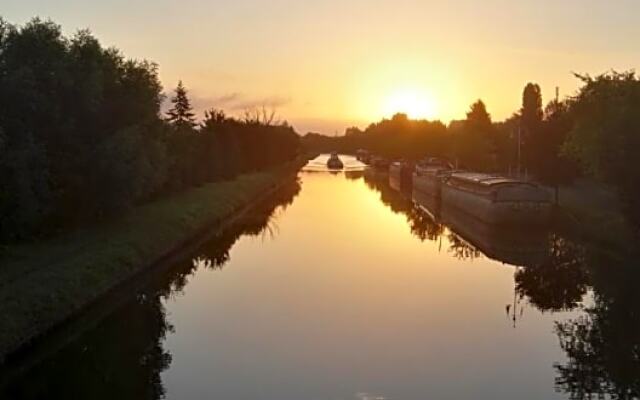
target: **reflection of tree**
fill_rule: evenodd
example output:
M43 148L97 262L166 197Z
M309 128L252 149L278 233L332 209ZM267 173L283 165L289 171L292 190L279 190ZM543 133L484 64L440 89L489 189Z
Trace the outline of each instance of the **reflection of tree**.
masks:
M411 228L411 232L422 241L428 240L435 241L443 235L444 231L444 225L437 223L428 215L417 207L414 206L407 215Z
M434 241L442 237L445 233L445 225L436 222L414 204L412 199L406 196L401 192L394 189L389 185L388 174L377 174L374 172L369 171L364 176L365 182L369 188L380 193L382 202L386 205L395 213L405 215L410 226L412 233L422 241L427 240ZM448 236L449 247L449 251L455 257L459 259L474 259L480 257L482 253L450 230Z
M229 259L229 251L240 237L244 235L256 236L265 235L274 236L277 230L276 219L293 201L300 191L301 187L298 180L293 180L264 201L259 204L230 228L217 237L201 246L198 257L194 261L195 264L205 266L216 269L221 269Z
M379 193L381 197L381 201L391 209L394 213L404 215L407 219L413 234L422 241L427 240L435 241L444 233L444 227L436 222L414 205L413 200L401 192L394 189L389 185L388 175L384 174L376 175L375 172L368 171L364 176L364 180L369 188Z
M9 398L22 399L80 399L84 398L101 399L156 399L164 397L165 392L159 374L170 365L171 357L161 346L166 334L172 328L166 320L165 311L160 299L151 292L139 295L127 303L116 312L49 359L30 370L11 383L6 392Z
M470 245L456 234L450 231L448 235L449 245L449 251L455 258L462 259L469 259L473 260L481 256L483 254L474 247Z
M516 292L522 296L526 297L532 305L543 311L556 311L571 310L579 304L587 291L588 275L584 263L584 247L557 235L551 235L549 242L549 254L541 264L535 265L530 265L517 269L515 273Z
M573 399L609 398L614 399L631 399L640 398L640 296L638 296L637 283L640 279L640 272L633 263L627 268L621 268L609 262L602 264L598 259L591 268L594 286L594 305L587 308L585 314L575 319L556 323L556 332L560 341L560 345L567 355L568 361L563 365L559 364L555 366L558 373L556 384L559 390L569 393Z
M412 202L400 192L392 188L389 184L389 176L385 173L380 173L369 169L364 175L364 180L367 186L381 195L381 201L391 209L394 213L401 214L407 214L413 206Z
M189 278L197 268L204 265L219 269L229 258L229 250L241 235L260 235L280 210L292 203L301 188L296 179L259 204L225 232L202 246L198 252L202 254L192 262L178 263L173 267L155 274L144 290L131 298L95 326L89 328L70 344L33 368L18 374L5 389L0 387L0 397L20 399L156 399L163 398L165 393L160 374L170 365L171 357L163 348L163 342L167 333L174 329L166 319L163 299L174 296L183 290Z

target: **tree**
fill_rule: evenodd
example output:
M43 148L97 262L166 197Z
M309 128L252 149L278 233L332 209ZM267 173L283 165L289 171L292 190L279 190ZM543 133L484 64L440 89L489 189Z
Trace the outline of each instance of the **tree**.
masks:
M543 116L541 90L538 84L528 83L524 89L522 99L522 107L520 112L521 146L522 155L521 157L525 167L535 172L540 165L542 150L541 140L538 139L541 134Z
M5 137L0 126L0 238L20 239L26 236L40 224L50 207L50 187L48 183L48 172L46 168L43 148L35 142L32 135L26 132L12 138Z
M180 80L175 90L175 95L171 100L173 106L167 113L168 117L167 120L178 129L186 128L191 129L196 126L195 117L192 107L188 98L187 91L183 84Z
M555 200L558 201L559 193L559 185L567 184L573 181L578 175L578 168L575 162L565 155L562 148L574 123L569 101L560 101L556 99L551 102L546 106L544 119L539 132L532 140L533 148L536 150L535 155L534 172L536 176L542 183L555 187Z
M574 122L565 147L566 152L579 162L587 172L611 185L616 189L624 204L626 213L635 228L640 230L640 170L637 166L637 152L640 146L640 82L633 72L617 72L613 71L593 78L587 75L576 75L584 84L572 103L572 111Z
M472 104L466 118L455 133L455 154L462 166L471 169L485 171L491 171L496 169L498 164L497 143L497 133L492 123L490 115L487 111L484 103L480 100Z
M35 18L19 28L0 19L0 240L19 239L69 228L111 215L170 190L181 190L249 170L259 170L287 162L297 156L298 136L286 123L277 124L268 113L255 114L257 119L243 122L228 118L220 111L210 111L201 129L195 130L195 117L182 81L178 86L166 121L161 118L160 108L163 98L157 65L148 61L127 59L116 49L103 47L89 31L83 30L71 37L64 37L60 25Z
M539 85L531 83L528 83L524 89L522 98L521 119L521 124L526 133L526 137L534 135L542 122L543 116L541 92Z
M467 127L473 130L480 132L486 132L492 129L492 123L490 114L488 113L485 104L481 99L472 104L469 110L466 115L466 123Z
M43 221L56 228L104 215L147 198L159 189L158 181L163 180L164 146L158 116L161 97L161 89L155 64L144 61L125 60L116 49L105 49L86 29L69 38L63 37L60 27L52 22L34 19L22 27L13 27L0 20L0 125L3 129L5 150L0 157L0 180L3 188L11 188L2 196L2 225L15 224L21 229L10 229L13 237L17 231L24 236L43 227Z
M199 163L206 181L213 181L221 178L226 177L224 161L225 154L229 149L223 142L223 131L228 120L223 110L212 109L204 111L205 116L200 126L200 133L202 145L199 154L200 158Z

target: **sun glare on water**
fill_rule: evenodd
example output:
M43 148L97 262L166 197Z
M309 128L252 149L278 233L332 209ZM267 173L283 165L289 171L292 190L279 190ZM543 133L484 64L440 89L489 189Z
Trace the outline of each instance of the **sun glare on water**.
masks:
M383 112L386 118L398 113L403 113L412 119L434 119L437 115L437 106L433 97L428 93L417 90L409 89L394 92L386 98L383 108Z

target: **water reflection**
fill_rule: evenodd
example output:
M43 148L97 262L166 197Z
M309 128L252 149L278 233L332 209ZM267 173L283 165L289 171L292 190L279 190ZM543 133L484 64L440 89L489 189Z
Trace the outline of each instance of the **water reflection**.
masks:
M557 234L551 234L546 244L547 253L541 260L517 269L515 275L516 292L528 299L530 303L540 310L554 312L572 310L579 306L588 290L589 277L585 264L585 250L583 246Z
M554 368L557 372L555 382L557 391L568 394L570 399L640 399L640 297L637 292L637 286L640 281L640 266L637 261L639 254L629 254L624 250L612 253L584 240L572 239L561 233L542 230L527 231L506 229L488 225L467 215L459 210L442 205L433 197L419 191L412 192L413 208L407 196L392 179L385 186L385 178L375 174L366 175L369 186L381 193L381 198L394 212L405 214L417 238L435 240L447 234L449 250L456 258L473 259L481 255L515 266L513 302L506 305L505 310L514 327L524 311L523 300L540 311L555 313L583 309L579 317L567 320L556 321L554 331L567 358L567 363L555 363ZM424 235L423 231L414 229L415 225L437 227L428 230L433 235ZM590 289L594 293L591 305L583 306L585 297ZM618 245L624 249L634 245Z
M156 399L164 397L165 391L159 374L171 364L171 356L163 348L161 344L165 337L173 328L167 321L164 307L161 302L159 293L152 290L146 290L141 292L117 312L109 316L96 327L90 329L79 338L52 357L44 360L25 372L6 370L2 371L3 379L12 379L0 391L0 397L12 399L58 399L83 398L106 399L123 398Z
M593 304L587 307L583 315L573 319L556 323L556 331L561 347L566 353L568 362L555 364L558 375L556 381L558 389L570 394L571 399L609 398L614 399L640 399L640 299L637 289L640 278L640 270L635 257L627 260L619 260L599 254L590 254L587 264L591 286L595 294Z
M242 235L268 237L277 234L277 218L294 200L300 190L299 180L293 180L277 191L231 227L202 245L192 259L178 263L164 273L159 274L146 283L122 305L95 326L84 327L78 338L50 357L46 357L35 366L27 368L17 362L0 371L0 398L23 399L163 399L166 393L160 374L170 366L173 357L162 346L168 333L172 333L174 329L167 317L163 299L180 296L194 272L199 268L221 269L229 260L229 250Z
M433 216L426 213L411 199L410 192L399 190L400 186L393 187L389 182L394 182L393 178L386 172L373 169L367 169L363 175L364 180L366 184L370 189L380 193L380 200L386 205L395 213L401 214L405 215L410 226L412 233L422 241L428 240L433 241L438 240L445 233L443 225L438 222Z
M60 398L160 398L335 399L513 398L632 399L640 394L640 299L636 288L640 278L636 255L601 247L557 229L529 232L506 231L487 226L418 193L394 190L388 174L373 170L357 170L339 174L303 173L302 184L296 180L228 230L199 247L193 256L158 275L97 324L86 328L74 342L26 367L0 371L4 386L0 394L15 399Z

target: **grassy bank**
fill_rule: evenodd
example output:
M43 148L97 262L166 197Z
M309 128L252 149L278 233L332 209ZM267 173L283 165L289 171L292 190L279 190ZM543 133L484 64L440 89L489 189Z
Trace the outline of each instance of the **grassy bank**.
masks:
M608 247L615 247L629 242L631 233L623 214L621 204L613 189L591 180L581 179L568 186L560 187L558 200L560 220L563 227L584 238Z
M0 358L72 316L123 282L181 248L184 244L243 209L270 191L297 170L298 164L270 171L242 176L234 181L209 184L199 188L136 208L124 215L98 226L73 233L37 244L13 246L4 250L0 262Z

